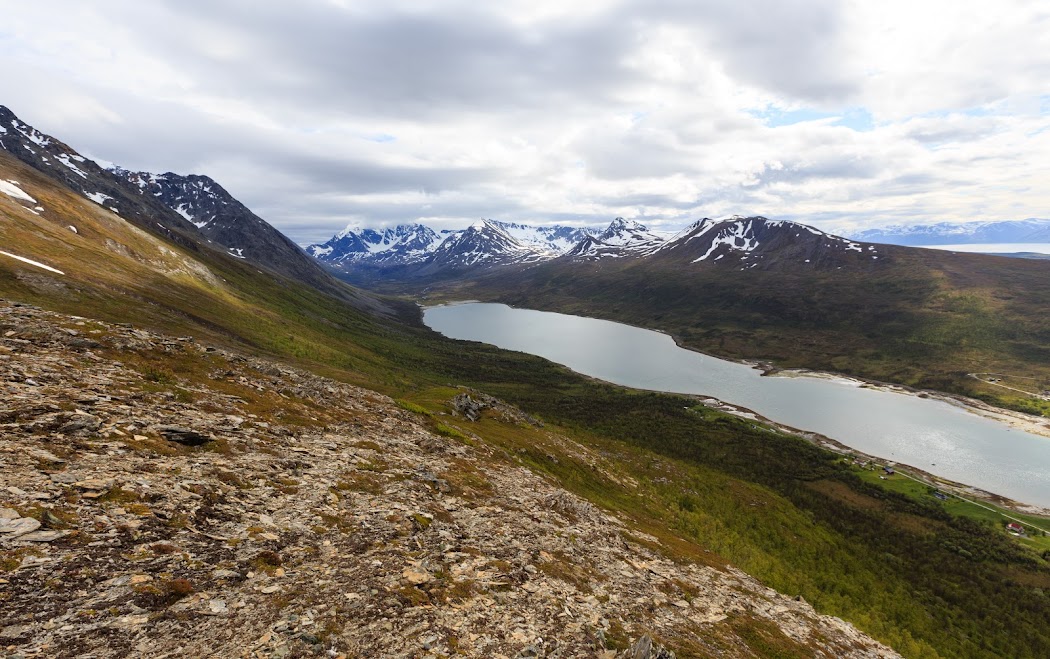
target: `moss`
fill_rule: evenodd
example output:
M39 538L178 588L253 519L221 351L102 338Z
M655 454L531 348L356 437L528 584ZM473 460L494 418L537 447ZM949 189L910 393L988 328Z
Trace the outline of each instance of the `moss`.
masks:
M399 407L413 413L428 416L432 416L432 413L423 407L403 399L397 399L395 402Z
M115 486L96 499L100 502L122 504L136 503L141 501L141 495L133 491L124 489L120 486Z
M351 444L355 448L365 449L377 452L381 452L384 450L382 446L375 442L370 440L361 440L363 441L358 441Z
M271 550L265 550L258 553L249 561L249 565L256 570L271 575L283 564L283 559L278 553Z
M5 550L0 550L0 572L11 572L18 569L27 556L43 556L43 551L32 547L22 547L17 549Z
M433 523L433 519L432 518L420 513L413 513L411 516L411 520L413 521L414 525L418 531L424 531L430 527Z
M377 495L382 493L384 489L384 485L382 480L374 474L366 472L352 472L342 476L336 483L334 487L337 491L346 492L362 492Z
M405 586L396 591L399 598L405 606L410 607L422 606L430 603L430 597L428 593L416 587L409 586Z
M436 423L433 428L434 432L443 436L464 441L470 441L469 437L461 432L457 429L442 423Z
M180 599L189 595L196 591L191 582L184 578L175 578L162 582L161 589L163 593L172 599Z

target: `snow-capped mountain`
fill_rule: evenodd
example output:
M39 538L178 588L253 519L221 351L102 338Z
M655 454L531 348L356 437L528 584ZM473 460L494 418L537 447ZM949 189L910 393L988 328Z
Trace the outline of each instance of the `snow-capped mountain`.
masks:
M309 246L306 251L317 259L330 264L367 260L376 264L409 264L421 262L430 256L442 239L435 231L421 224L407 224L381 230L363 229L353 223L324 243Z
M720 220L704 219L694 223L668 241L653 253L656 257L686 260L690 263L709 263L730 264L742 269L766 269L786 263L808 264L820 268L835 268L866 261L877 261L881 256L878 246L856 242L798 223L772 220L762 217L734 218Z
M422 224L407 224L385 229L369 229L353 223L327 241L307 247L307 252L319 260L341 269L362 266L396 266L422 263L440 252L444 254L483 247L487 240L491 246L493 259L499 260L510 255L518 255L526 261L555 257L570 249L583 238L597 232L595 228L585 228L562 226L534 226L490 220L481 220L466 230L445 230L439 234ZM483 257L478 251L475 262L493 260Z
M664 239L635 221L617 218L607 227L536 226L485 219L464 230L444 230L439 234L422 224L407 224L385 229L367 229L352 223L328 241L308 246L305 250L315 258L339 270L379 268L427 263L435 267L518 262L526 263L555 258L567 254L588 258L618 257L633 253L646 253L659 246Z
M156 174L131 171L115 166L108 170L135 187L141 195L152 197L176 212L192 224L210 241L225 248L232 256L253 261L280 270L299 265L303 258L300 248L242 204L210 177L202 175L181 175L173 173Z
M865 268L875 267L886 250L881 247L836 236L802 224L759 217L735 217L720 220L702 219L667 239L636 221L617 217L605 228L538 227L482 219L463 231L444 231L440 235L421 225L406 225L379 231L350 226L325 243L310 246L307 251L353 281L402 280L467 275L501 266L526 265L558 260L578 261L654 259L691 264L735 265L737 269L772 269L792 263L804 268L833 269L864 264ZM567 238L579 238L569 247Z
M163 237L193 252L214 247L230 255L340 295L346 294L349 289L335 280L288 238L253 213L210 178L196 175L182 176L170 173L160 175L130 171L113 166L108 169L78 153L66 144L22 122L6 107L0 105L0 148L28 165L58 181L68 188L146 231ZM46 206L37 213L47 214Z
M598 232L598 229L591 227L573 227L557 225L551 226L536 226L488 220L490 223L498 227L522 244L541 252L545 252L554 256L562 254L571 249L582 240Z
M914 246L948 244L1015 243L1050 243L1050 220L1046 219L1029 218L1024 220L1004 221L984 221L960 223L943 223L912 225L892 225L882 228L846 233L856 239L870 242Z
M22 121L6 107L0 105L0 148L35 169L56 179L65 186L148 231L159 234L191 249L195 243L193 236L198 233L192 224L166 207L158 200L134 194L127 184L95 162L82 156L63 142L39 131Z
M599 233L585 237L564 254L569 258L584 260L608 258L619 258L649 254L658 249L664 244L666 238L650 231L647 227L635 221L618 217L604 230Z
M510 263L525 263L551 258L550 254L519 240L497 223L487 220L479 220L463 231L451 235L438 245L428 262L429 269L461 268L471 266L489 266Z

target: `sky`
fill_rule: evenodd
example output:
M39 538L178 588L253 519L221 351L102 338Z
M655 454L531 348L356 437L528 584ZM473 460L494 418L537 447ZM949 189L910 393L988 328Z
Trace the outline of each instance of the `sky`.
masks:
M0 24L0 101L25 121L91 157L139 171L208 174L265 219L301 244L323 241L350 223L375 227L421 221L437 228L461 228L480 218L540 224L599 225L621 215L668 231L700 218L758 214L840 231L894 224L1050 217L1050 4L1024 0L826 0L504 0L488 3L453 0L150 0L1 0L4 19Z

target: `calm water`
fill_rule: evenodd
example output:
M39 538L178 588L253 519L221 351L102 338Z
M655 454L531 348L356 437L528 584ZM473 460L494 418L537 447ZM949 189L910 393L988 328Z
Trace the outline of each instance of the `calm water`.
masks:
M923 248L965 252L1004 254L1028 252L1042 254L1050 254L1050 243L988 243L986 244L959 244L927 245L919 246Z
M679 348L668 335L608 321L480 303L471 303L427 308L423 314L427 326L451 338L479 341L544 357L588 376L634 388L711 396L752 410L776 422L826 435L861 451L893 461L913 465L940 476L1025 502L1050 507L1050 439L1018 431L945 402L909 395L863 388L854 381L809 377L763 377L753 368Z

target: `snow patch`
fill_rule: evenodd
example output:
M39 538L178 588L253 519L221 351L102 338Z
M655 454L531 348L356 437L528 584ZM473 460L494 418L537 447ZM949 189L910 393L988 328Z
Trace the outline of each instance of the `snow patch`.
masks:
M14 180L6 180L0 179L0 192L1 192L12 198L30 202L36 204L37 201L21 189L18 182Z
M749 253L755 249L759 244L753 233L753 222L749 220L746 224L740 221L729 223L714 237L707 252L698 258L693 260L693 263L706 260L718 247L725 245L734 250Z
M85 192L84 195L91 200L100 205L104 205L105 202L114 199L107 195L97 192L90 192L92 193Z
M11 125L20 133L32 142L42 147L48 146L52 141L45 135L27 125L20 126L17 120L12 120Z
M71 157L69 154L61 154L55 157L60 162L79 176L85 179L87 178L87 174L80 169L70 161ZM84 158L79 158L79 162L83 162Z
M195 223L195 218L188 212L186 204L181 204L174 208L175 211L184 218L192 223Z
M0 254L4 255L40 268L62 275L66 274L65 273L52 267L36 261L4 251L0 250Z

